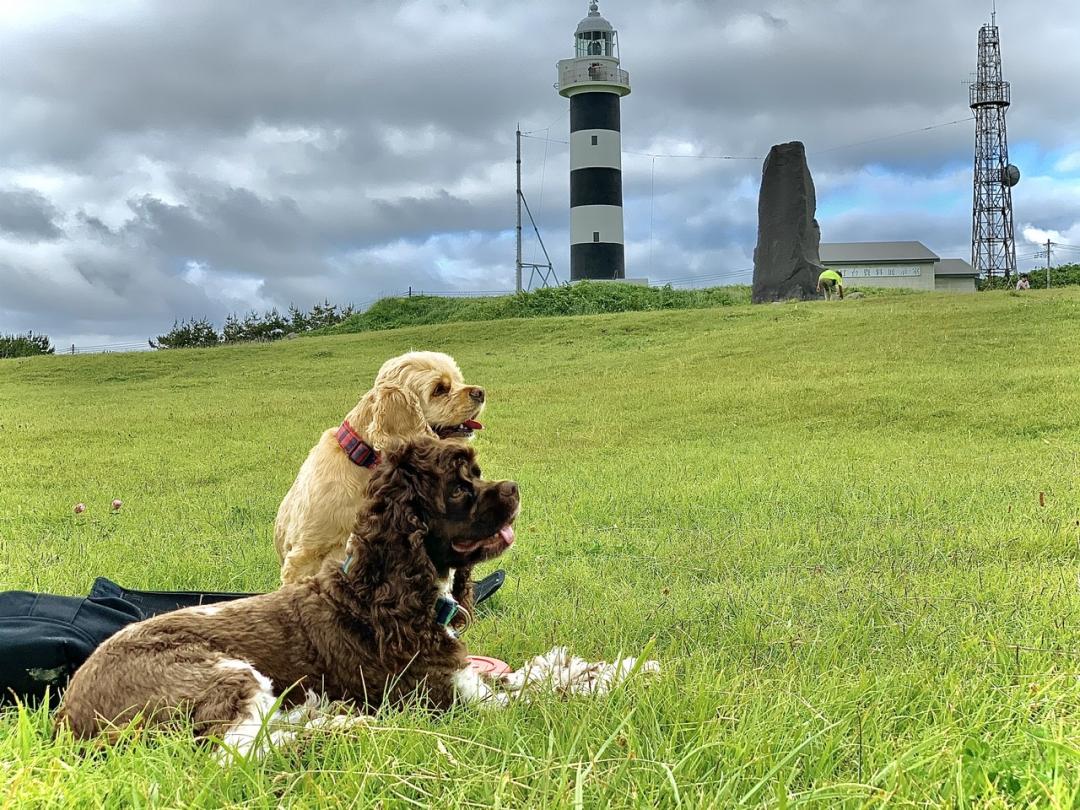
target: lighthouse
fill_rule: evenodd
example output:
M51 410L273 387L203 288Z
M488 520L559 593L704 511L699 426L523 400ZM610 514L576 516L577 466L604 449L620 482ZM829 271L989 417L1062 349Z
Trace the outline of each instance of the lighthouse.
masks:
M594 279L623 279L625 275L621 159L620 98L630 93L629 74L620 68L617 32L599 12L596 0L591 0L587 16L578 24L575 34L575 56L558 62L558 92L570 100L570 208L571 280Z

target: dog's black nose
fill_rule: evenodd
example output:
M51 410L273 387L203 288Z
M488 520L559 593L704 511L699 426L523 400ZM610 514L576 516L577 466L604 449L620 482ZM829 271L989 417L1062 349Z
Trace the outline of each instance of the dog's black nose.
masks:
M499 486L500 494L508 498L516 497L519 494L518 487L515 481L502 481Z
M483 388L474 387L470 391L469 396L477 402L482 404L485 400L485 392Z

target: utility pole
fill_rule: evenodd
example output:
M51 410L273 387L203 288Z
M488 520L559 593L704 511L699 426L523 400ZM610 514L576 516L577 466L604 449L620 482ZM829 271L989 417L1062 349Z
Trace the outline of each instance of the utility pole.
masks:
M1047 289L1049 289L1051 285L1051 258L1052 242L1049 238L1047 241L1047 249L1046 284Z
M530 268L529 288L531 291L534 278L538 276L543 287L558 286L559 282L547 251L522 189L521 182L521 141L523 136L519 124L516 131L516 242L515 285L517 294L523 292L523 270L526 266ZM546 260L546 264L523 262L522 239L522 211L523 207L530 220L538 242Z
M522 198L521 175L521 142L522 134L518 123L516 134L516 255L515 278L515 289L517 293L522 293Z

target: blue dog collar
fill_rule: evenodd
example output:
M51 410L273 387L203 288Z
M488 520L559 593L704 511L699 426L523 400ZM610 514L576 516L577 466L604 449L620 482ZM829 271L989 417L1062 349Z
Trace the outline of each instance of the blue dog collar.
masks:
M436 623L442 626L448 626L459 611L460 607L458 602L452 596L444 595L438 598L435 605Z

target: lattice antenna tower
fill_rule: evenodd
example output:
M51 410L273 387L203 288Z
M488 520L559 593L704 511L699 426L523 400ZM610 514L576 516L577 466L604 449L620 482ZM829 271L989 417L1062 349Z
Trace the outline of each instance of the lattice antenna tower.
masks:
M974 172L972 238L972 266L987 278L1002 277L1009 279L1016 274L1016 259L1011 191L1021 177L1017 167L1009 163L1006 124L1006 113L1011 103L1011 87L1002 77L999 29L996 24L996 2L991 23L982 26L979 32L979 53L976 80L970 85L970 105L976 120Z

